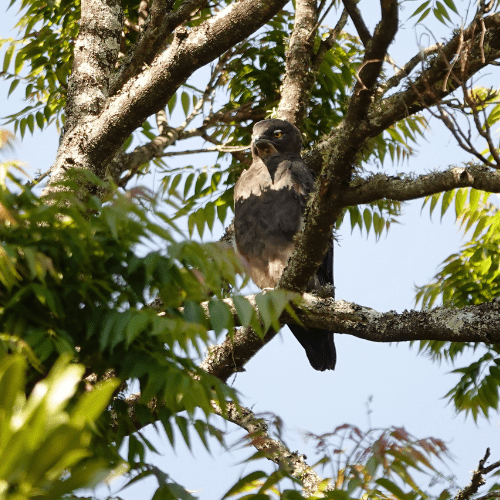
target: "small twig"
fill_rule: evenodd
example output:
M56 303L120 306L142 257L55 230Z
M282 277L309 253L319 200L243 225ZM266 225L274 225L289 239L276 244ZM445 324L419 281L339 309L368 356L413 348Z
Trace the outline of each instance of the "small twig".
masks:
M319 5L317 9L318 14L320 14L325 5L327 0L321 0ZM335 0L332 0L331 5L333 5L334 1ZM328 11L330 8L329 6Z
M458 45L453 62L450 64L446 58L443 53L443 58L445 62L448 67L447 73L443 81L442 88L443 91L446 91L448 80L453 70L453 68L457 61L459 60L463 45L463 29L461 26L459 36Z
M340 34L344 28L348 20L348 11L344 8L342 12L341 16L335 27L329 31L329 33L327 37L321 41L320 45L317 52L312 59L312 68L314 72L318 71L320 66L327 51L331 49Z
M156 113L156 121L158 129L160 135L164 135L167 131L168 125L167 115L165 109L162 109Z
M377 59L371 59L373 60L369 60L363 61L363 62L357 69L355 75L356 78L358 82L361 86L361 90L368 90L367 88L361 80L359 75L362 69L367 65L371 63L376 63L381 61Z
M422 50L408 61L402 68L398 68L398 71L384 83L380 87L379 94L384 95L388 90L397 86L403 78L408 77L419 63L425 61L427 57L437 52L441 48L443 44L439 43L428 47L426 49ZM393 64L393 67L397 68L397 66Z
M236 151L232 151L231 153L236 160L242 164L248 166L252 163L249 159L248 155ZM224 147L225 146L222 142L211 136L210 136L205 132L205 133L200 136L206 141L220 147Z
M491 131L485 111L485 107L483 102L483 108L482 110L484 118L484 125L486 130L484 130L481 122L479 118L479 112L476 103L474 99L470 97L468 90L464 83L462 87L464 95L464 99L467 105L471 108L473 117L477 132L479 133L479 135L485 139L488 145L489 150L496 164L490 164L495 168L500 168L500 158L491 137Z
M500 490L496 490L498 491L492 491L488 493L483 496L477 498L474 500L488 500L492 498L500 498Z
M470 484L458 492L454 500L467 500L477 493L478 489L486 482L483 476L488 473L500 467L500 461L493 464L485 468L484 466L490 455L490 448L487 448L485 455L479 462L477 470L473 471ZM500 490L495 492L491 492L480 498L483 499L495 497L500 497Z
M332 0L330 4L323 14L319 20L317 24L318 27L321 26L334 4L334 1ZM323 7L321 4L317 11L319 15Z
M469 133L466 135L458 124L456 119L452 114L448 114L442 107L440 104L436 104L440 115L435 114L429 107L428 111L434 116L441 119L441 120L450 131L460 147L465 151L479 159L484 165L494 168L498 168L498 165L491 162L475 148L472 142L469 125Z
M365 48L372 37L362 17L361 13L356 4L357 2L354 0L343 0L343 3L351 18L354 24L360 38Z
M494 463L487 467L483 468L482 472L485 474L492 472L495 469L500 468L500 461L498 461Z
M53 168L49 168L47 171L34 178L33 180L26 182L25 186L30 188L38 184L45 178L49 176L52 169Z
M481 27L481 34L479 48L480 46L481 56L481 61L484 65L486 61L486 59L485 61L484 47L484 41L486 30L485 24L483 18L480 19Z
M168 152L161 155L162 157L177 156L189 154L196 154L203 153L219 151L218 152L230 153L249 150L251 145L242 147L234 146L226 146L222 145L220 146L216 146L209 148L200 149L194 150L189 150L173 152Z

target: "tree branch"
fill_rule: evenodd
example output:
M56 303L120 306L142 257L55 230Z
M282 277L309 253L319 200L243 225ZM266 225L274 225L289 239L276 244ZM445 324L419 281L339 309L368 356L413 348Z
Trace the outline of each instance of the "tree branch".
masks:
M242 0L228 6L213 17L188 31L185 27L177 28L172 42L168 48L156 57L152 64L122 86L121 91L107 100L105 109L90 125L86 124L76 127L64 135L53 170L52 183L65 178L65 173L69 168L88 169L101 178L106 178L106 168L125 140L145 119L164 107L180 85L197 69L205 65L253 33L276 14L285 4L287 0ZM49 186L45 193L49 193L53 187Z
M347 22L348 18L348 14L346 9L344 9L339 20L334 28L330 30L328 36L324 39L321 42L317 52L313 57L312 64L313 72L316 73L320 67L326 52L332 48L339 35L344 28Z
M347 120L364 118L374 93L376 81L379 77L389 46L392 42L396 34L398 27L398 5L396 0L381 0L382 18L375 29L373 37L368 41L363 62L359 71L358 82L354 88L353 93L353 97L350 101L346 117Z
M406 311L402 313L391 311L383 313L356 304L330 298L320 298L315 295L304 293L302 302L295 309L298 319L306 326L350 335L374 342L400 342L426 340L435 340L451 342L473 342L500 343L500 300L460 309L452 308L438 308L428 311ZM243 370L243 366L267 343L277 334L272 330L261 340L248 326L237 329L231 338L229 334L222 343L211 348L209 354L200 367L209 373L225 381L233 374ZM281 324L298 322L284 311L280 319ZM236 325L238 321L236 310L230 298L224 301L230 306ZM255 306L255 295L245 297ZM205 309L208 317L208 304Z
M389 176L382 174L377 174L365 180L361 181L356 185L347 189L341 196L341 201L344 206L349 206L368 203L385 198L391 200L404 201L416 199L457 188L470 187L489 192L500 192L500 174L480 165L473 165L466 167L453 167L445 171L421 175L415 178L410 176L400 177Z
M472 496L476 494L480 487L486 483L484 475L500 467L500 462L497 462L485 468L484 465L490 455L490 449L487 448L485 455L480 461L477 469L472 472L471 483L457 493L454 500L469 500ZM483 497L480 498L491 498L500 496L500 491L495 492L491 492Z
M316 0L296 0L295 22L286 61L286 71L281 91L281 97L277 113L278 117L288 121L296 126L300 127L306 113L309 97L316 77L311 70L311 64L314 46L314 41L317 28L317 17Z
M121 87L135 75L141 71L144 65L149 65L158 54L167 37L179 26L189 18L193 12L201 6L207 0L188 0L182 3L176 11L167 13L174 3L174 0L163 1L154 1L146 28L133 49L132 53L123 62L119 70L113 78L110 87L111 95L115 94Z
M380 85L379 94L385 94L389 90L399 85L403 78L408 77L418 64L427 60L430 56L436 54L444 44L439 43L428 47L426 49L422 50L412 58L390 78L387 81Z
M357 0L343 0L344 6L353 22L355 27L362 42L365 47L368 44L372 37L367 27L357 6Z
M349 188L354 164L367 139L374 137L401 119L434 105L457 88L456 78L463 82L500 55L500 13L484 18L485 34L484 64L479 45L483 36L477 20L443 46L417 78L410 82L407 89L382 100L375 99L374 89L380 67L385 56L384 47L386 49L397 26L397 5L393 2L382 2L383 17L366 50L365 65L360 73L358 83L351 98L346 118L330 135L315 148L303 156L308 166L317 172L322 171L317 180L315 193L310 197L303 231L297 239L296 250L283 274L277 287L301 292L307 287L310 277L321 263L329 242L333 225L345 206L340 200L344 191ZM449 61L456 57L460 43L467 48L467 65L459 64L448 77ZM449 83L443 91L443 83L446 78Z
M108 87L110 75L114 68L119 51L123 17L120 0L83 0L81 6L80 30L74 47L74 60L68 88L65 126L68 131L78 123L85 123L94 119L101 111L108 97L109 91ZM99 11L99 16L94 15Z
M467 28L454 36L449 42L438 47L439 53L429 60L427 68L421 72L417 78L408 82L407 88L371 105L368 125L371 129L371 137L375 136L393 124L407 116L414 114L435 105L469 79L480 70L500 57L500 12L484 18L485 33L484 37L488 50L484 51L484 60L481 48L482 30L479 29L479 21L475 20ZM467 58L467 62L462 69L460 64L455 64L450 74L448 72L451 62L458 57ZM461 44L463 52L456 52ZM443 88L446 79L447 85ZM468 53L467 57L464 51Z
M212 405L215 414L228 421L237 425L248 432L247 438L249 445L253 446L269 460L284 468L293 476L302 481L304 494L313 495L325 480L318 475L313 468L305 462L306 457L298 452L292 452L280 441L269 436L267 424L263 418L259 418L248 408L238 405L231 401L226 402L225 413L216 402L212 400ZM132 394L122 401L127 405L130 422L130 432L136 432L143 428L145 424L143 420L139 419L136 414L136 406L141 402L140 393ZM158 418L158 405L156 400L152 400L147 406L154 418ZM124 423L113 418L112 428L116 429ZM333 489L330 485L325 491Z
M247 431L249 444L253 445L257 450L263 453L266 458L274 462L286 470L293 476L302 481L303 485L303 491L306 496L310 496L317 492L320 485L324 480L305 462L306 457L298 452L292 452L281 442L269 436L267 423L261 418L257 418L250 409L236 405L232 402L227 402L225 415L221 410L219 406L213 403L215 413L226 420L239 426ZM326 487L326 491L332 490L334 486Z
M390 126L404 118L435 105L457 88L457 84L451 85L443 92L442 84L446 76L450 61L454 59L461 38L468 43L473 39L471 51L473 56L469 61L464 74L462 80L468 79L489 64L495 64L495 60L500 57L500 12L483 19L486 31L484 36L488 49L485 53L484 64L481 56L480 41L483 37L482 32L477 32L474 20L466 30L462 30L463 35L457 34L447 44L438 44L434 57L428 59L428 66L414 79L408 82L407 88L384 99L375 101L370 104L367 121L360 126L369 138L374 137ZM329 152L336 140L337 135L335 130L330 136L304 155L304 160L311 169L319 173L330 155ZM415 57L407 64L414 65Z
M277 334L274 330L270 330L262 340L250 327L242 327L234 330L232 336L228 336L221 344L210 347L208 356L200 365L201 369L225 382L232 375L238 372L245 371L243 367L257 352ZM252 299L251 295L248 299Z

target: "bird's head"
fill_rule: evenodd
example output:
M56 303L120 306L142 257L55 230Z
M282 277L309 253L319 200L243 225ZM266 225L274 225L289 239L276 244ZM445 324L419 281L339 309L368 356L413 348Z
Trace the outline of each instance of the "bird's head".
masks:
M269 119L257 122L253 127L252 142L252 155L265 159L275 155L294 156L300 156L300 152L302 148L302 139L300 131L293 125L285 120L275 119Z

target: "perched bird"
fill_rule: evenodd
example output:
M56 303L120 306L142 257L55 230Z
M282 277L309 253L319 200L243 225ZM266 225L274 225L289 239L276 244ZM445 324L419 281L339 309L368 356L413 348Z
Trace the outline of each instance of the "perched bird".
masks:
M294 251L294 237L301 227L308 196L314 188L313 174L301 158L302 138L299 130L289 122L277 119L270 119L257 122L253 129L251 148L253 160L251 165L241 176L234 188L235 217L234 222L236 250L247 262L250 276L259 288L274 288ZM335 368L336 354L332 332L320 329L306 328L296 325L287 325L303 347L313 368L320 371ZM326 256L322 265L309 284L309 290L314 290L327 283L333 284L333 246Z

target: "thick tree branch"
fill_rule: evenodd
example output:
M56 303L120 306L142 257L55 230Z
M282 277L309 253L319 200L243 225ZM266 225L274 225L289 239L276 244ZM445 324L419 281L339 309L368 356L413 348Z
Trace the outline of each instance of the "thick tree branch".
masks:
M370 308L340 300L319 297L305 293L301 303L295 310L298 318L305 326L343 333L374 342L400 342L426 340L436 340L452 342L471 342L500 343L500 300L460 309L450 308L437 308L430 311L406 311L402 314L391 311L384 313L378 312ZM260 339L250 328L238 328L231 339L230 335L219 345L212 347L208 356L200 366L209 373L225 381L234 373L242 370L244 365L268 342L277 334L273 331L269 332L264 339ZM281 324L297 322L284 312L280 319ZM230 299L224 301L230 306L237 324L238 319L236 311ZM247 300L255 305L255 296L246 296ZM208 316L208 305L206 311Z
M262 340L250 327L242 327L234 330L232 337L228 335L222 343L211 347L207 358L200 364L200 368L222 380L225 381L233 374L239 372L244 371L244 365L266 344L278 333L271 329ZM246 297L251 300L253 297Z
M362 136L374 137L390 126L404 118L435 105L452 92L459 86L452 77L447 79L450 83L446 90L442 90L442 85L448 71L449 64L456 56L460 41L470 44L470 51L474 57L468 57L468 64L460 81L465 81L486 66L500 57L500 12L484 18L485 32L484 39L488 49L485 53L484 64L481 55L480 42L483 37L474 20L461 34L456 34L447 44L440 44L430 51L436 53L427 59L428 65L415 79L409 81L405 89L381 100L376 100L370 104L368 120L360 125L364 130L360 132ZM334 133L304 155L304 160L311 169L319 173L325 162L329 151L336 140L337 133ZM410 67L418 62L417 56L409 60Z
M213 112L204 118L202 127L185 129L196 116L202 115L204 105L212 98L216 88L219 84L222 72L229 58L230 50L216 64L203 94L190 114L183 123L176 127L169 127L165 117L163 129L159 130L160 134L151 141L138 147L130 153L116 156L109 167L110 172L115 183L120 186L125 186L136 174L142 165L146 164L154 158L179 154L186 154L190 152L181 153L177 152L169 153L163 152L170 146L181 140L196 137L206 138L207 129L221 123L235 123L250 119L259 120L265 118L265 113L261 110L252 109L252 103L246 103L238 108ZM211 149L237 154L244 149L236 149L220 143ZM126 175L122 177L124 171L128 171Z
M101 111L108 97L109 91L108 87L110 75L114 68L119 51L123 17L120 0L83 0L81 6L81 15L79 35L75 43L73 68L68 88L66 111L66 129L69 130L75 126L77 122L84 123L94 119ZM94 15L99 11L99 16Z
M73 129L64 135L53 170L52 183L64 179L66 170L73 167L87 169L102 178L106 178L106 167L125 140L145 119L164 107L180 85L197 69L207 64L238 43L246 38L270 19L282 8L287 0L242 0L231 4L216 15L191 30L182 27L177 29L172 42L169 47L155 58L150 67L144 68L141 73L124 84L119 93L109 98L103 111L91 124L84 124Z
M314 46L314 41L317 28L317 17L316 0L297 0L294 27L287 56L285 76L281 91L281 97L276 117L289 121L299 128L306 113L309 96L316 78L311 70L311 64Z
M141 35L130 56L125 59L119 70L113 78L110 87L110 95L115 94L130 78L139 73L144 65L150 64L160 51L162 45L166 43L166 39L173 31L190 17L192 13L202 5L207 0L188 0L182 3L176 11L167 13L174 3L174 0L169 0L165 2L157 0L153 3L148 22L146 26L145 32Z
M358 82L354 88L353 92L353 96L350 101L345 121L358 120L365 117L369 106L376 89L375 85L380 75L384 61L386 57L389 45L391 44L396 34L398 27L398 4L396 0L380 0L381 6L382 18L375 29L374 35L367 44L364 59L359 72Z
M368 203L385 198L391 200L404 201L416 199L457 188L470 187L489 192L500 192L500 174L486 167L479 165L464 167L454 167L442 172L435 172L414 177L409 176L399 177L388 176L383 174L377 174L344 191L341 196L341 200L344 206L349 206Z
M409 84L409 88L382 100L372 100L376 80L385 54L383 49L387 47L397 26L397 13L392 10L397 8L394 2L382 2L383 17L367 48L364 66L360 73L358 83L351 98L346 119L329 137L303 157L307 164L317 172L325 165L315 184L317 188L309 203L304 229L297 241L295 252L277 287L298 291L305 289L311 276L320 264L331 236L331 228L343 209L342 194L350 185L353 168L359 154L368 138L374 137L393 124L407 116L434 105L460 85L457 81L464 81L500 56L500 14L495 14L484 19L485 33L484 52L480 46L483 35L479 27L479 21L475 21L466 29L457 34L451 41L443 45L424 71ZM460 63L449 73L450 62L458 57L466 57L466 63Z
M428 311L406 311L402 313L391 311L383 313L356 304L330 299L321 299L309 294L304 294L304 300L298 311L298 317L307 326L326 329L340 333L349 334L359 338L376 342L396 342L426 340L436 340L450 342L473 342L500 343L500 300L460 309L454 308L438 308ZM292 318L285 318L286 322L292 322Z

